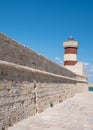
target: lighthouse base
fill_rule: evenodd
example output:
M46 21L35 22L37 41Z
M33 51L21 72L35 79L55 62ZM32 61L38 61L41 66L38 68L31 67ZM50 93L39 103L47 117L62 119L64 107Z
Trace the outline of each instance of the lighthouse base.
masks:
M78 62L74 65L68 65L64 66L64 67L77 74L78 75L83 75L81 76L85 75L84 72L84 66L82 62Z

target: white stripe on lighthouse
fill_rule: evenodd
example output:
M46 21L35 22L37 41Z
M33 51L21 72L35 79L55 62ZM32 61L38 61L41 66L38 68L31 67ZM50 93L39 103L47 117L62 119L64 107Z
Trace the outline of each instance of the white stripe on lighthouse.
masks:
M75 54L64 54L64 61L77 61L77 55Z

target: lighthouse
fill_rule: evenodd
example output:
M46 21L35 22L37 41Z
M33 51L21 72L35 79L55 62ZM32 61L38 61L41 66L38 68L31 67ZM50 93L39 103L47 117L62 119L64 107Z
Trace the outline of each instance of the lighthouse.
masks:
M83 75L84 73L83 69L84 71L83 67L84 69L84 67L82 62L78 62L77 57L78 42L79 41L77 41L73 39L75 38L71 37L69 38L68 39L68 40L64 42L63 41L64 53L64 66L67 70L68 69L78 75Z
M77 62L77 53L78 45L78 41L74 40L74 39L75 38L71 37L69 38L68 39L68 40L64 42L63 41L64 53L64 66L74 66Z

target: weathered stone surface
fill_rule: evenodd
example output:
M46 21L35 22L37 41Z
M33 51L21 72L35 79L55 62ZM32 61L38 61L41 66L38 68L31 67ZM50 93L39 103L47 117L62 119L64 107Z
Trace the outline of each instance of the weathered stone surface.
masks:
M12 127L11 127L7 130L93 130L93 92L89 93L82 93L78 94L71 98L65 101L50 108L49 108L43 112L35 115L17 123Z
M37 113L37 112L41 112L45 109L54 105L68 98L73 96L77 93L87 91L87 81L85 77L78 75L77 75L66 69L56 64L42 56L16 42L15 41L0 33L0 130L5 130L9 126L13 125L13 124L22 120L28 117Z
M1 124L3 124L4 129L10 125L12 125L17 122L23 119L28 117L29 116L33 115L37 112L41 112L45 109L49 107L53 106L53 105L63 101L64 100L75 95L75 94L83 91L84 87L86 88L86 83L81 83L77 85L78 84L69 84L71 83L64 85L66 84L60 83L52 83L54 82L48 83L37 83L39 82L34 83L24 82L16 83L16 86L14 81L9 81L9 83L11 86L11 90L9 89L4 89L0 89L0 116ZM2 82L2 84L0 87L2 88L2 86L7 86L8 85L7 82Z
M0 60L2 60L10 62L17 64L21 64L20 65L32 67L32 68L41 70L53 73L62 75L70 77L75 77L76 75L70 71L69 71L53 62L43 56L42 56L38 54L32 50L18 43L14 40L13 40L5 35L1 33L0 34ZM4 75L6 75L8 74L3 72ZM11 73L12 75L12 72Z

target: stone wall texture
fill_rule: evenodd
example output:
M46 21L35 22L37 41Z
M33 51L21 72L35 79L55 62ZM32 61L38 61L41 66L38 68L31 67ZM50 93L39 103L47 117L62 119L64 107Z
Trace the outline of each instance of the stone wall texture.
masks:
M86 77L78 75L56 64L42 56L41 56L29 49L24 47L21 45L2 34L0 34L0 130L5 130L10 126L17 122L30 116L34 115L38 112L42 112L44 110L49 107L53 107L53 105L61 102L66 99L71 97L78 93L87 91L87 82ZM31 63L34 62L34 65Z
M32 68L41 70L53 73L62 75L70 77L75 77L75 74L70 71L69 71L53 62L43 56L42 56L38 54L32 50L18 43L5 35L4 36L1 32L0 34L0 60L2 60L10 62L17 64L19 64L25 66L32 67Z

